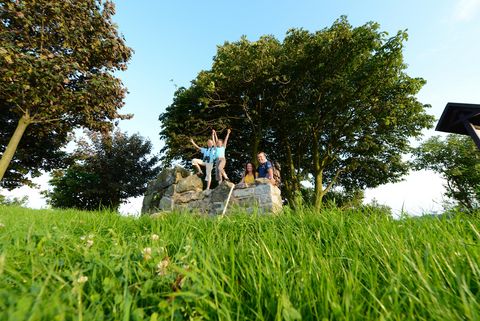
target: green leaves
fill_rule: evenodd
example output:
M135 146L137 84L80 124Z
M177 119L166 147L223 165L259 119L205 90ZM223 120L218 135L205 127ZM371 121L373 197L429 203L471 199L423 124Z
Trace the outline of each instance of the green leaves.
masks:
M470 137L458 135L449 135L446 139L442 140L437 136L433 137L422 143L423 144L414 150L415 159L412 165L417 169L427 169L441 174L447 182L445 185L446 191L446 196L455 202L452 204L445 204L447 208L454 207L471 212L480 208L480 196L479 192L480 180L480 154L478 150Z
M132 52L118 32L117 27L111 20L114 10L113 2L96 0L65 1L40 0L32 2L7 2L0 12L0 101L13 107L11 121L16 122L27 112L33 123L49 127L56 123L62 123L68 126L68 132L77 127L84 127L95 130L110 130L114 119L127 117L118 113L118 109L122 107L126 90L120 80L113 75L115 71L124 70Z
M157 156L149 157L152 146L150 142L137 134L130 136L118 131L111 135L103 135L96 133L90 133L90 142L84 141L80 143L74 156L78 160L75 164L69 167L64 171L57 171L50 182L53 187L51 192L46 193L51 205L58 208L75 208L91 210L107 207L116 211L120 204L128 198L142 195L146 189L146 183L157 174L156 164L158 160Z
M244 164L251 160L256 161L256 153L262 150L282 164L286 195L292 195L299 191L301 180L314 180L317 190L316 200L320 203L323 195L336 185L351 191L397 181L408 172L408 164L402 161L401 155L409 150L409 139L420 136L423 129L431 126L434 118L426 113L428 106L419 102L415 96L426 82L420 78L413 78L407 75L402 51L407 35L404 30L391 37L381 31L378 24L373 22L357 27L352 27L344 16L329 27L315 32L298 29L290 29L282 42L271 36L262 36L258 41L250 41L243 36L238 42L227 42L218 48L210 70L200 72L190 87L177 90L173 103L160 117L162 124L161 138L165 140L164 159L167 163L174 159L189 160L194 154L184 137L193 137L198 141L207 140L211 128L223 130L231 126L234 135L229 142L227 170L235 178L239 178Z

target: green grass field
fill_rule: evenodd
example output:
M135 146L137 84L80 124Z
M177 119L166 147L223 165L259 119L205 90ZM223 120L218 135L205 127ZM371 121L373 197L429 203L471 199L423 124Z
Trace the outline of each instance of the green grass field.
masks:
M169 214L156 219L145 217L137 219L104 212L32 210L15 207L0 207L0 320L301 320L480 320L480 218L470 217L442 218L408 218L393 220L377 215L368 216L332 210L318 214L307 210L275 216L253 216L238 214L220 218L208 218L184 214Z

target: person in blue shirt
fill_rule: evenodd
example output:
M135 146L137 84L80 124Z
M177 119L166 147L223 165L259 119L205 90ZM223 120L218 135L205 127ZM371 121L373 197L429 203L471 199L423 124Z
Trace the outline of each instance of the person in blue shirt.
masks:
M207 148L200 147L195 143L193 139L190 139L190 141L195 148L201 152L203 156L201 160L197 158L192 159L192 165L197 168L197 175L201 176L203 174L202 170L200 166L205 166L206 175L204 180L207 181L207 190L211 189L210 188L211 182L211 174L213 167L213 165L216 159L216 147L214 146L213 135L213 130L212 132L212 139L207 140Z
M258 175L256 176L259 178L268 178L271 184L275 185L275 181L273 177L273 166L271 162L267 160L266 156L264 152L259 152L257 155L257 159L259 163L257 170Z
M227 129L227 134L225 138L225 140L219 139L215 130L213 130L214 139L214 143L216 143L216 151L217 155L216 164L216 179L220 185L224 179L228 181L229 180L227 175L224 169L226 164L226 159L225 152L230 133L231 133L231 129Z

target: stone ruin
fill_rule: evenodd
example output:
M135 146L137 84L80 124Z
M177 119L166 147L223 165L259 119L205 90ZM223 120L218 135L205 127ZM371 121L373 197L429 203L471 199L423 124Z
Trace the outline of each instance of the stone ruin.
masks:
M254 184L247 187L235 185L225 181L209 191L203 190L203 182L201 178L178 166L174 168L165 169L159 174L157 178L148 184L142 207L142 215L146 215L161 212L177 210L188 210L204 214L217 215L224 213L226 203L228 198L227 209L238 207L243 208L248 212L257 211L261 213L278 213L282 208L282 200L279 188L270 184L268 180L264 179L257 179Z

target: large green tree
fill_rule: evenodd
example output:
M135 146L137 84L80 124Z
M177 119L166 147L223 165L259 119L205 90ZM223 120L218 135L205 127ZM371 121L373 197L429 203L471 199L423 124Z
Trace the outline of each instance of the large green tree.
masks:
M103 207L115 210L128 198L142 195L145 191L147 182L155 177L157 170L155 166L158 161L158 156L150 156L152 146L150 142L137 134L130 136L116 130L112 135L104 135L96 133L89 133L89 140L82 140L74 154L77 161L65 170L56 170L50 183L53 187L52 191L46 193L50 203L53 207L64 208L76 208L88 210L93 210Z
M20 142L0 185L2 187L9 189L13 189L25 185L33 186L32 178L40 176L42 172L64 167L69 163L69 157L62 147L70 141L69 128L61 123L56 122L47 127L40 124L33 124L29 126L29 130L25 132ZM0 150L5 150L11 137L17 125L15 121L16 115L11 108L3 104L0 108Z
M440 174L446 181L445 187L446 189L445 195L450 199L454 201L454 206L469 212L480 209L480 152L472 140L469 136L453 135L448 135L445 139L435 136L430 138L413 151L415 157L414 164L417 169L428 169Z
M325 195L337 184L347 190L363 189L398 180L408 171L408 164L402 160L402 154L409 150L409 139L420 135L423 128L430 126L433 118L424 112L427 106L419 102L415 96L426 82L422 79L409 77L406 73L402 50L407 37L406 32L398 32L393 38L381 31L377 23L368 23L354 29L345 18L341 18L329 28L313 33L302 30L291 30L283 43L294 58L288 62L288 66L293 88L289 91L287 103L294 108L286 108L284 115L293 122L291 126L308 137L305 145L309 148L303 160L304 164L308 164L315 188L315 206L319 208Z
M112 1L92 0L64 1L42 0L32 1L0 1L0 99L9 109L8 114L13 116L8 122L17 124L8 144L3 151L0 163L0 182L3 177L27 128L35 126L41 127L44 132L59 130L62 135L77 127L84 127L94 130L110 130L113 120L128 117L119 114L118 110L123 104L123 99L126 91L119 79L114 76L115 71L124 70L132 52L123 39L112 20L115 11ZM65 139L63 135L54 141L58 143ZM5 118L6 113L3 109L0 116Z
M219 47L210 70L200 72L189 88L182 88L177 92L173 103L160 117L162 124L161 138L165 140L165 160L176 158L186 160L190 150L185 137L190 136L207 139L210 127L229 127L233 129L228 149L230 171L243 168L240 164L255 158L256 151L263 150L282 164L284 192L291 203L299 193L301 180L311 180L315 187L315 206L319 208L325 195L336 186L352 191L397 181L408 171L408 164L402 160L402 154L409 150L409 140L420 135L423 128L430 126L434 119L425 112L428 105L421 104L415 96L425 83L424 79L407 76L402 50L408 35L403 31L391 37L379 30L379 24L369 23L354 29L343 16L330 27L313 33L300 29L290 29L282 43L268 35L253 43L244 38L237 42L225 44Z

